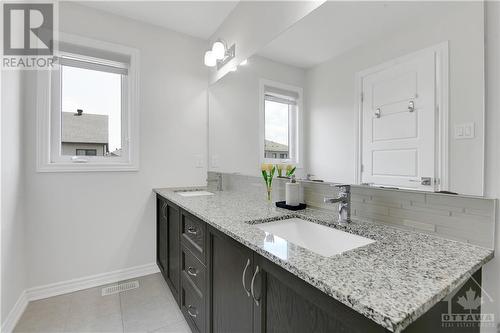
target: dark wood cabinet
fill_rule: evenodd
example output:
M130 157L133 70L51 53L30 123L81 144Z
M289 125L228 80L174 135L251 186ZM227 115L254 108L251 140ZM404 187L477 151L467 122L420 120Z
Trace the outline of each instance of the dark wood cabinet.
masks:
M226 333L244 333L253 331L253 302L250 289L253 270L253 252L249 249L227 236L214 229L209 228L209 258L208 262L210 275L209 281L210 291L210 323L211 332Z
M366 333L373 332L386 332L384 328L355 311L328 296L319 290L266 259L256 254L254 258L255 269L258 272L253 284L254 296L258 301L255 305L255 323L254 332L283 332L290 333L315 332L319 333L336 332Z
M205 222L185 211L181 210L180 217L181 257L181 292L180 296L181 310L190 327L193 332L202 333L207 332L207 275L206 261L207 253L207 226Z
M168 238L168 226L164 211L165 211L167 203L163 200L161 198L157 198L157 227L156 231L157 241L156 247L157 259L157 263L161 272L166 271L168 264L167 254Z
M198 333L258 333L349 332L356 333L389 332L381 326L345 305L250 249L167 200L157 196L157 263L167 283L178 303L192 331ZM441 327L441 316L447 309L444 303L440 302L406 329L408 333L428 331L439 332L449 332L447 327ZM465 285L451 295L462 295L468 288L480 286L481 274L480 270ZM478 333L479 327L468 327L459 332Z
M182 211L180 217L181 215L181 234L182 242L204 265L206 261L206 234L207 226L205 222L199 219L188 212Z
M180 276L180 210L178 206L158 196L157 201L157 262L161 272L170 288L175 299L179 304Z
M202 333L206 332L206 301L201 290L196 287L191 280L184 275L182 275L181 290L181 305L180 303L181 310L189 325L192 331L196 333Z

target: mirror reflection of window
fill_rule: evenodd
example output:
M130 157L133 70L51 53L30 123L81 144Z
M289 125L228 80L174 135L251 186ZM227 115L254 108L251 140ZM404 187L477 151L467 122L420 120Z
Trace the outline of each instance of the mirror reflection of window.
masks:
M269 86L265 86L264 97L264 158L267 159L289 161L293 158L294 154L297 131L296 117L297 113L298 105L297 101L299 96L296 92L281 89Z
M265 158L278 158L278 153L280 159L286 159L289 155L289 105L284 103L277 102L265 99L265 104Z

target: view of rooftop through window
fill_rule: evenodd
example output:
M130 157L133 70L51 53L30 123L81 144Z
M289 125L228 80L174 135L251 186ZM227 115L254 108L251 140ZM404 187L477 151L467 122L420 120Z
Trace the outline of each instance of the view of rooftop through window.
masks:
M265 100L265 149L265 158L288 159L290 155L289 150L289 104L287 104L269 100Z
M110 154L116 156L121 155L122 142L121 135L121 75L119 74L86 69L68 66L61 66L62 74L61 80L62 118L62 126L61 151L62 155L93 155L102 156Z

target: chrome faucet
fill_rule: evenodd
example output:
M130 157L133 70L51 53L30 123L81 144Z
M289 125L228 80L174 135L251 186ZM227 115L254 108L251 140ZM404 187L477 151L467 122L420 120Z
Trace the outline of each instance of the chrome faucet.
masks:
M324 197L324 203L339 203L338 212L338 225L345 225L351 222L350 215L350 185L332 185L339 189L339 196L336 198Z

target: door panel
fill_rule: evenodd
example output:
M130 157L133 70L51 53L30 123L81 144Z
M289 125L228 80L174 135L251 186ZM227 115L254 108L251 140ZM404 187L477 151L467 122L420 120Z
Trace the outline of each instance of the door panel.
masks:
M363 89L362 118L362 182L378 185L395 186L403 188L434 190L434 185L422 185L419 180L423 177L435 178L436 171L436 112L435 83L436 77L435 52L431 50L427 52L421 52L403 61L399 61L366 75L362 79Z
M165 217L164 212L166 208L166 202L160 199L157 199L157 262L160 269L165 276L168 268L167 249L167 238L168 234L167 225L167 220Z
M409 149L407 150L385 150L373 151L372 159L373 171L373 176L386 176L417 177L417 151L414 149Z
M167 205L168 227L168 277L172 285L171 288L174 295L178 298L178 294L180 281L180 213L178 208L172 205Z
M157 198L157 263L164 278L177 302L179 302L180 278L180 211L179 207L164 199L159 196Z
M417 90L418 75L414 70L406 72L390 71L383 73L377 73L380 79L374 82L372 86L373 94L372 92L373 102L372 106L384 106L393 104L399 102L406 101L414 97Z
M255 320L254 333L298 333L311 332L318 333L343 332L355 333L386 332L384 328L355 311L335 300L321 291L266 259L256 254L254 254L254 265L259 268L259 273L255 280L260 282L254 286L254 290L259 299L259 305L254 305Z
M212 325L212 333L245 333L253 331L253 304L251 298L244 289L243 280L248 291L249 291L253 271L252 264L252 251L224 235L222 235L215 231L210 231L210 237L211 293Z

